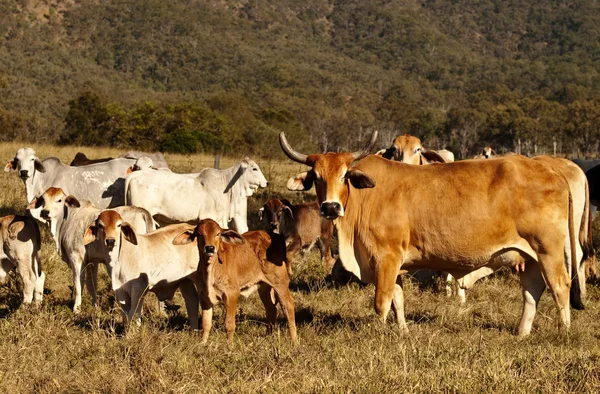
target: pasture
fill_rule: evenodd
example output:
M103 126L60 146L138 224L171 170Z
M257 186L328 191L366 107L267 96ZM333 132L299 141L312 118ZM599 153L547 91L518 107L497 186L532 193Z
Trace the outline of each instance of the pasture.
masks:
M204 392L523 392L598 392L600 388L600 291L595 284L588 285L587 310L572 312L572 326L567 334L559 332L559 315L548 291L542 297L531 336L519 339L514 334L521 313L522 301L518 277L507 271L483 280L467 293L467 306L460 306L456 298L446 298L441 286L420 286L409 278L404 279L405 302L409 333L404 335L390 322L384 326L377 320L373 307L374 287L354 283L335 287L329 279L316 249L294 261L291 288L295 303L299 342L294 345L289 342L286 323L280 311L278 318L278 328L272 336L264 336L265 313L257 294L240 301L234 346L227 347L222 306L216 308L213 329L207 345L200 345L200 335L188 331L183 300L179 295L169 305L167 319L159 317L153 309L153 295L148 295L142 326L126 333L123 329L120 312L103 267L99 286L99 307L93 309L86 294L80 316L71 312L71 272L58 256L48 231L41 227L43 239L42 258L47 277L43 305L20 308L20 280L14 271L0 288L0 392L164 392L181 393ZM249 224L251 229L259 228L256 212L271 195L284 196L294 202L314 199L314 191L307 195L285 191L285 183L289 177L303 171L303 167L288 160L281 163L256 159L270 185L249 199ZM24 186L15 174L2 172L0 176L0 215L23 213L26 205ZM92 158L119 155L119 150L35 145L39 157L56 156L68 163L79 149ZM213 158L205 155L165 155L174 172L195 172L213 164ZM3 165L11 159L21 144L0 144L0 156ZM240 158L222 158L221 167L225 169Z

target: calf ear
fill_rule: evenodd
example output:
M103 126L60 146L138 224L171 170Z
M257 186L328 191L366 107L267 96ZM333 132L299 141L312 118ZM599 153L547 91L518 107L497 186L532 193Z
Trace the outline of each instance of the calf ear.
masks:
M375 186L375 182L370 176L363 172L355 169L347 170L346 176L352 185L357 189L368 188L372 188Z
M34 164L36 170L43 173L47 171L46 170L44 166L38 157L37 159L36 157Z
M263 207L259 209L258 212L259 221L262 221L263 219L263 215L265 208Z
M445 162L445 160L436 152L431 150L427 150L423 149L420 155L430 162L446 163Z
M383 156L387 149L383 148L385 149L382 149L375 153L375 156L378 156L383 157Z
M84 234L83 241L83 245L87 245L95 241L97 236L97 226L93 223L87 227L87 228Z
M81 206L79 201L73 196L70 195L65 198L65 203L70 206L73 207L79 207Z
M125 173L125 176L127 176L133 172L133 167L128 167Z
M312 173L304 172L299 174L294 177L289 179L287 183L287 189L294 191L300 191L311 190L313 183L313 178Z
M127 241L128 241L134 245L138 245L137 238L137 237L133 228L130 224L126 222L122 222L121 225L121 231Z
M491 149L491 154L493 155L497 155L496 151L493 149Z
M232 230L223 230L221 233L221 238L225 243L232 244L240 245L245 243L245 241L243 237L238 233Z
M190 243L194 241L196 237L194 230L187 230L175 237L172 241L173 245L184 245Z
M16 169L16 161L14 160L10 161L9 161L4 168L4 171L7 172L15 171Z
M287 211L292 219L294 218L294 216L290 207L286 205L284 205L282 209L283 212Z
M41 207L44 203L44 201L43 197L35 197L30 203L27 207L26 209L33 209Z

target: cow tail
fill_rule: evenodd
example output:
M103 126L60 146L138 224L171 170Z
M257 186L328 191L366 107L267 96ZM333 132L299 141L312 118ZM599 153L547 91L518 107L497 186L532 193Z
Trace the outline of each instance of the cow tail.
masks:
M568 226L570 247L571 269L572 269L571 274L570 303L573 308L579 310L584 309L583 301L581 295L581 285L578 278L578 264L576 256L576 238L574 226L573 209L573 198L570 189L568 193L569 198L568 219Z
M586 276L590 276L597 277L596 266L596 261L595 252L593 244L593 237L592 230L593 224L592 215L590 207L589 186L586 176L586 200L584 212L585 218L585 231L580 235L581 243L583 247L583 260L586 265ZM583 227L583 220L582 225Z

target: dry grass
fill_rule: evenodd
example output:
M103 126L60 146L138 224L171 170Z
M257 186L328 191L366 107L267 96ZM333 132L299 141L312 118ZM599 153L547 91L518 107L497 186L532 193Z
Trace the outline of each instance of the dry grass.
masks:
M600 388L600 328L598 303L600 292L594 285L589 288L588 310L574 311L572 328L567 335L558 332L558 314L549 293L543 296L531 337L520 339L513 335L521 310L521 297L517 278L511 275L499 275L485 280L469 293L467 307L430 289L420 289L413 281L405 280L406 309L410 333L404 336L392 325L383 326L375 318L373 307L374 287L352 284L336 288L325 279L326 273L320 265L318 252L312 252L296 262L292 284L300 342L294 346L288 342L285 320L280 316L279 329L274 336L264 337L264 312L256 295L242 302L234 347L227 347L221 307L215 311L215 329L206 346L199 345L199 335L188 331L182 299L176 297L165 320L147 312L140 330L124 333L119 313L104 270L99 291L100 308L93 309L86 297L82 315L74 316L70 309L71 272L56 254L48 233L44 230L43 258L47 276L45 302L41 307L20 308L19 281L14 273L0 289L0 392L13 392L324 392L597 392ZM254 212L270 194L284 192L285 179L302 170L298 164L259 162L272 186L251 199L250 228L258 226ZM13 173L0 175L0 213L23 212L26 204L23 185ZM196 171L212 163L212 157L167 155L167 159L176 172ZM56 155L68 162L78 149L72 147L35 146L40 156ZM0 158L6 162L13 157L19 144L0 145ZM117 150L85 148L90 157L118 154ZM223 158L223 168L234 161ZM299 196L287 193L286 197L298 200ZM153 304L148 296L147 305Z

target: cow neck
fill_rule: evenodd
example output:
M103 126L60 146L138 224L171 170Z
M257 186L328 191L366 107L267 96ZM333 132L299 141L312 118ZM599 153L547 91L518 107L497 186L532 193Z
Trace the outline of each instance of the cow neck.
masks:
M61 237L59 236L63 227L69 216L73 214L72 210L79 208L74 207L69 207L65 204L63 204L63 214L58 217L57 219L50 222L50 230L55 242L58 254L62 257L61 246L60 248L61 241Z
M121 287L119 279L122 271L123 265L120 258L123 253L127 256L127 255L131 255L132 250L131 248L137 247L128 241L127 241L123 235L122 231L119 231L119 244L118 248L113 248L113 250L107 253L109 257L107 266L107 270L111 279L113 290L117 291L116 290ZM136 236L138 237L138 242L140 242L140 237L136 232Z

